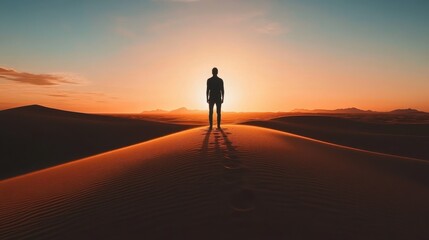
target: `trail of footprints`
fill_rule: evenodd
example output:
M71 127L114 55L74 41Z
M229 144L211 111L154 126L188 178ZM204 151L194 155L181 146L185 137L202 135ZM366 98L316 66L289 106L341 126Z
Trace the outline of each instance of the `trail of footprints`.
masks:
M215 157L223 167L223 170L221 176L223 182L226 186L227 190L229 205L234 211L246 212L251 211L255 208L255 197L253 191L245 187L244 180L247 171L243 167L240 155L236 148L227 136L231 134L226 127L225 129L211 130L213 131L205 130L206 134L210 134L208 149L209 151L213 151Z

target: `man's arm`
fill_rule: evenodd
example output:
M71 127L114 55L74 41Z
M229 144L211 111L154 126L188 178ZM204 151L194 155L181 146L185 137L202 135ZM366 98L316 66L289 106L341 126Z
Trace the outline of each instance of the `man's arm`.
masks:
M206 95L206 99L208 103L209 101L209 91L210 93L209 86L209 81L207 80Z
M223 104L224 100L224 84L222 79L221 82L221 90L220 88L221 94L221 101Z

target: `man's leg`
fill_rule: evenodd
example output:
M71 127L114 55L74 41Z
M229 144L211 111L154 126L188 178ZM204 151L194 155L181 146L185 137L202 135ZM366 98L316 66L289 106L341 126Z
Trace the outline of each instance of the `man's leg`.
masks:
M220 128L221 120L221 101L217 101L216 103L217 117L217 127Z
M209 120L210 128L212 128L213 122L213 112L214 102L210 101L209 104Z

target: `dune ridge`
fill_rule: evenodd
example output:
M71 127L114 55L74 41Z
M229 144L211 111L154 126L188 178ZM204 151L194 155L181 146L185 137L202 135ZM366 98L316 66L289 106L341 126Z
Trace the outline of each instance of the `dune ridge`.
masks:
M177 238L198 237L212 239L261 238L330 239L422 239L429 234L427 227L429 211L426 207L429 197L428 162L358 151L277 131L257 127L230 125L219 131L209 131L205 128L197 128L95 156L19 177L9 179L0 182L0 239L27 238L106 239Z

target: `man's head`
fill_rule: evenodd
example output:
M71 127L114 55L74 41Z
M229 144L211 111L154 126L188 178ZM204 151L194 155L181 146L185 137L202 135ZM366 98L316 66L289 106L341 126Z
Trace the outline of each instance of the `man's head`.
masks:
M218 72L218 70L215 66L212 70L212 74L215 76L217 76Z

